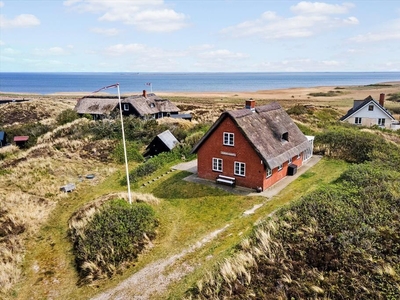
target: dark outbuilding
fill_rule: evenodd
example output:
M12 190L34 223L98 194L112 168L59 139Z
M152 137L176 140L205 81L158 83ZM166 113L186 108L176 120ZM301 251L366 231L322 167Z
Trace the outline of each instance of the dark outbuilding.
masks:
M7 137L6 133L4 131L0 131L0 147L2 147L6 145L6 141Z
M145 156L151 156L158 155L159 153L171 151L179 142L172 133L168 130L166 130L155 137L152 142L148 145L146 149Z

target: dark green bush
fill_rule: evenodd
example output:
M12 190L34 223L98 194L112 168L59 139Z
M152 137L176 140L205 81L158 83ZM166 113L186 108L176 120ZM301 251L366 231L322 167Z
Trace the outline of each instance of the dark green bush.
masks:
M148 205L144 203L135 203L131 205L123 200L114 200L105 204L93 217L91 221L87 223L82 233L77 236L72 235L73 245L78 270L82 283L86 283L96 279L112 276L122 266L135 260L140 252L143 250L147 242L146 236L150 239L155 238L155 230L158 223L155 217L154 210Z
M312 113L311 109L310 111L303 105L296 104L296 105L290 108L286 111L289 115L301 115L311 113L312 115Z
M58 125L63 125L71 122L79 118L79 116L75 110L71 109L67 109L63 111L56 117L56 120Z
M136 142L126 141L126 147L127 157L128 161L131 161L142 162L144 159L142 155L139 150L139 146ZM119 163L124 163L125 161L123 143L121 140L116 146L113 152L114 159Z
M145 162L136 167L135 169L130 172L129 177L130 182L135 183L147 176L153 174L157 170L169 164L182 160L191 159L196 156L190 153L192 148L193 147L189 145L184 143L178 145L173 149L169 152L165 152L161 153L156 156L150 158ZM126 185L128 180L124 177L121 181L121 185Z
M321 92L311 93L307 94L310 96L317 97L331 97L339 95L343 93L342 91L337 91L339 90L333 91L332 90L327 92Z
M315 137L315 145L323 151L325 155L346 160L346 161L359 163L371 160L371 156L374 151L382 150L382 144L386 144L383 139L371 133L359 131L358 129L339 127L335 127L318 134Z
M21 125L7 127L7 132L8 138L6 138L10 141L13 141L15 135L16 136L29 136L28 140L25 144L25 148L29 148L35 145L36 145L37 139L40 136L54 129L54 126L48 125L43 124L39 122L34 122L36 123L28 123Z

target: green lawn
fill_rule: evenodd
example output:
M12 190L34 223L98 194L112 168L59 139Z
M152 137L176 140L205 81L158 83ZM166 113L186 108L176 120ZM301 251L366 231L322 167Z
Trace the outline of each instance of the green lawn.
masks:
M14 299L27 299L33 295L37 299L44 299L51 296L55 299L86 299L116 285L149 263L178 253L194 244L208 234L229 225L218 237L197 250L182 258L190 265L196 265L195 271L180 281L171 285L167 295L161 295L160 299L170 298L174 299L181 298L184 292L200 278L204 273L233 252L236 246L253 228L254 223L288 203L317 188L333 181L347 168L347 164L336 160L322 159L318 164L302 175L279 194L271 199L258 196L239 196L211 186L184 181L183 178L191 174L183 171L174 171L141 188L136 188L135 192L150 193L163 200L155 207L160 223L157 237L151 250L139 257L139 261L132 267L108 281L98 282L91 286L77 287L76 283L78 279L75 272L71 247L67 235L67 222L72 213L84 204L106 193L125 191L125 187L119 185L119 180L123 173L122 169L99 185L95 187L88 186L85 190L75 194L58 205L49 221L40 231L36 239L30 243L24 267L25 277L23 281L14 292ZM243 212L260 203L265 203L252 215L243 217ZM43 284L43 282L53 280L57 277L57 284ZM168 169L163 169L154 177L164 173ZM39 271L32 267L36 264L40 265Z

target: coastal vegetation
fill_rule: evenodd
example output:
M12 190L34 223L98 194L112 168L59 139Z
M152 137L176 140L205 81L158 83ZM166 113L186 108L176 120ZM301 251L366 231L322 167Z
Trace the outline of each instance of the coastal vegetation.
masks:
M272 292L283 297L306 298L346 297L359 293L364 296L398 298L399 272L399 223L399 134L375 128L354 127L337 121L353 102L346 98L352 90L346 88L344 95L337 95L327 100L322 96L313 101L302 95L292 99L293 90L281 102L304 133L315 136L315 151L326 156L314 167L305 173L278 195L270 199L240 193L229 193L221 189L184 180L190 173L171 169L177 163L193 159L189 151L223 110L243 107L244 98L239 96L210 98L176 97L179 106L196 116L194 122L171 120L145 121L132 118L124 118L127 142L128 159L134 202L131 207L127 203L125 170L119 118L97 122L84 118L76 118L72 110L75 100L66 97L8 104L0 112L0 129L12 135L34 134L29 149L20 149L14 146L0 148L0 274L1 298L10 299L46 298L61 299L86 299L117 285L130 276L173 257L180 257L160 273L183 280L159 282L147 280L158 288L150 295L155 299L234 297L241 299L268 295ZM170 153L147 159L143 157L144 149L154 136L166 129L170 130L182 144ZM108 236L121 234L121 249L118 244L95 253L98 244L113 245ZM137 288L123 293L127 298L153 290L142 283ZM70 182L76 183L76 190L70 193L60 192L60 186ZM134 232L134 250L126 237L126 232ZM131 217L132 230L119 222ZM399 107L396 101L387 101L391 110ZM16 109L25 117L12 120ZM146 228L134 227L144 217ZM262 205L251 214L244 216L243 212ZM262 104L271 100L261 97L256 104ZM95 178L87 179L84 174L94 174ZM121 260L115 258L112 253L120 253ZM218 232L218 238L210 238L214 232ZM111 222L117 226L103 228ZM32 131L21 131L25 126Z
M336 96L340 94L344 94L343 93L342 91L335 90L337 91L331 90L327 92L324 92L310 93L307 95L315 97L321 97L319 96L326 97L332 97Z
M131 206L125 199L119 199L106 202L102 205L97 206L92 203L87 207L85 207L73 215L69 222L69 232L73 245L73 249L80 280L80 284L86 284L98 279L110 277L116 273L125 264L130 263L136 259L139 254L150 241L155 238L157 222L154 211L151 206L145 203L135 203Z
M337 180L306 195L279 211L271 218L267 218L254 228L253 233L239 244L233 256L220 262L217 269L200 279L194 287L188 291L187 299L307 299L311 298L334 299L348 299L357 294L357 299L400 299L400 235L400 171L400 148L371 133L365 133L355 130L348 135L349 129L333 128L316 137L316 144L325 149L328 156L355 163L340 175Z

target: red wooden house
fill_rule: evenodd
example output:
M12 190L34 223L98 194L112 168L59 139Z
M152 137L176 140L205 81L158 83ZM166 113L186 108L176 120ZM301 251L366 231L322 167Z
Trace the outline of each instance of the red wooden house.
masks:
M198 177L215 181L222 183L226 183L260 190L264 190L288 175L293 175L306 159L312 155L312 142L300 130L282 107L276 102L266 105L255 107L255 100L248 100L245 109L224 112L197 144L193 148L192 152L197 153L198 161Z

